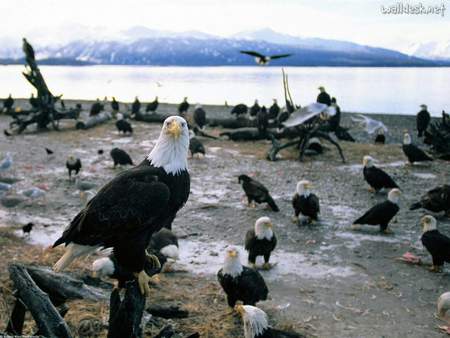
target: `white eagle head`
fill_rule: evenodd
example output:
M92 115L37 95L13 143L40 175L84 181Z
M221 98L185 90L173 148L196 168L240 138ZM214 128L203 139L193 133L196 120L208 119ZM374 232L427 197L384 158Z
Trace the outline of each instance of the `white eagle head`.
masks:
M437 229L437 222L435 218L433 216L429 215L426 215L421 218L420 223L422 227L422 231L423 233Z

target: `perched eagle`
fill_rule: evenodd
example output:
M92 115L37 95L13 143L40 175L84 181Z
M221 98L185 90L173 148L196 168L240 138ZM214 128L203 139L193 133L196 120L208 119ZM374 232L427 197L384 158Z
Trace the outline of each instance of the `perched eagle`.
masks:
M146 249L152 235L163 227L169 227L178 212L187 201L190 189L190 179L187 167L187 155L189 147L189 136L187 124L183 118L176 116L171 116L165 120L159 137L155 146L145 160L137 166L122 172L103 187L75 217L59 239L54 243L53 248L64 243L67 251L54 266L54 271L61 271L75 259L93 252L98 249L112 247L115 257L122 268L133 272L137 278L142 293L148 294L148 276L144 270L145 260L155 260L155 256L147 254Z
M409 163L413 164L415 162L433 161L433 159L417 146L413 144L412 143L409 133L405 132L403 140L403 144L402 148L405 155L407 156Z
M421 208L423 208L432 212L440 212L444 211L450 217L450 185L443 185L428 191L425 195L421 197L420 201L415 203L410 206L410 210L415 210Z
M257 116L257 115L261 108L258 102L258 100L255 100L255 101L252 107L250 107L250 113L249 111L250 116L254 116L253 117Z
M196 126L198 126L198 128L203 129L206 124L207 124L206 113L206 112L201 105L197 104L194 111L193 116L194 121Z
M272 251L275 249L277 243L277 239L273 231L273 226L270 217L261 217L255 222L254 229L248 231L245 238L245 248L248 252L248 260L254 269L255 268L256 260L257 256L264 256L264 262L263 269L270 269L270 264L269 262Z
M72 175L72 171L74 171L76 175L77 175L82 167L82 164L80 159L78 158L76 158L72 155L70 155L67 160L66 163L66 168L68 169L69 179L71 179Z
M382 169L378 168L373 164L374 160L371 156L363 156L363 166L364 164L363 172L363 176L366 181L370 186L370 191L377 192L383 188L391 189L395 188L399 188L392 178L384 171Z
M243 189L246 195L248 200L248 204L251 205L253 201L259 204L264 202L268 203L273 211L278 212L279 209L275 202L269 193L268 189L263 185L259 182L253 179L246 175L239 175L238 180L239 184L242 184Z
M292 55L293 54L283 54L268 56L262 54L254 51L240 51L240 53L252 56L256 57L255 58L255 62L259 65L267 65L269 64L271 60L288 57Z
M423 245L432 256L432 264L431 271L436 272L441 271L444 264L444 262L450 262L450 238L440 233L437 229L437 224L436 220L433 216L425 215L420 221L422 228L423 233L421 239Z
M130 123L124 119L123 115L120 113L118 113L117 116L117 120L115 124L117 129L119 133L122 132L125 134L128 133L132 134L133 133L133 129Z
M230 113L232 115L236 115L238 117L239 115L243 115L247 114L248 110L248 109L247 105L241 103L233 107Z
M268 289L264 280L258 271L244 266L241 264L238 250L233 247L227 248L224 266L217 272L217 277L220 284L227 296L227 302L230 307L234 307L237 301L241 301L246 305L254 305L258 302L267 299Z
M390 232L387 228L390 221L396 215L399 210L398 204L401 193L400 189L394 188L389 192L387 200L383 202L376 205L370 209L362 216L353 222L352 228L358 228L358 225L366 224L371 225L380 225L380 231L386 233Z
M241 315L244 325L244 338L305 338L305 336L294 332L283 331L270 327L267 314L262 310L254 306L248 305L239 305L241 304L235 306L235 310Z
M113 160L114 166L115 167L118 165L133 165L133 162L129 154L125 151L119 148L113 148L110 153L111 156Z
M308 222L317 221L320 210L319 198L314 194L310 192L312 185L310 181L306 180L298 181L296 188L296 192L292 199L292 205L294 209L295 217L295 221L298 221L300 214L308 218Z
M187 112L189 108L190 105L187 100L189 99L186 97L184 97L183 101L179 104L178 109L179 114L181 115Z
M271 107L270 106L269 111L268 118L271 120L276 120L281 110L278 104L276 99L273 99L273 103Z
M159 105L158 98L158 96L156 96L154 101L147 104L146 108L146 112L155 112L157 109Z

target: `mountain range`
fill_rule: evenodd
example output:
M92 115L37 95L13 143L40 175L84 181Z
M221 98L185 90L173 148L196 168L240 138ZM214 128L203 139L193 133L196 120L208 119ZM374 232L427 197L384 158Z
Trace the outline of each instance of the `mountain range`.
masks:
M291 57L274 61L270 65L283 66L324 66L397 67L450 66L450 59L438 58L423 52L428 47L416 48L417 56L413 56L393 50L362 45L351 42L316 38L300 37L279 33L268 28L238 33L226 38L220 37L197 31L182 32L180 33L150 29L146 27L138 26L113 34L94 33L96 31L86 31L79 27L74 30L79 38L74 37L69 41L53 45L36 34L27 38L35 47L38 59L44 64L72 64L76 65L89 64L180 66L246 66L255 64L253 58L238 52L242 50L254 50L267 55L291 53ZM23 63L21 47L10 41L5 42L0 40L4 47L0 53L0 63L6 64L15 63Z

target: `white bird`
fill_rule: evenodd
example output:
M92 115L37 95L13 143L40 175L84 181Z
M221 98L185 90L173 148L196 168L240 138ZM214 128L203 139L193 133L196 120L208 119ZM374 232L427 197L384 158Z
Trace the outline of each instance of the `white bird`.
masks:
M4 157L0 163L0 172L3 172L8 170L12 167L13 161L13 160L12 156L10 152L7 152L5 157Z
M368 117L361 114L359 114L355 117L351 117L352 121L356 123L361 127L365 129L368 134L372 134L377 131L381 129L386 133L387 133L388 129L384 124L383 122Z

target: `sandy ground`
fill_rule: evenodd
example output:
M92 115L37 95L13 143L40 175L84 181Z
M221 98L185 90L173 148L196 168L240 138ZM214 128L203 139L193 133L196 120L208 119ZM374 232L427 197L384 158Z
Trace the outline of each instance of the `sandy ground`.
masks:
M261 306L270 314L270 322L275 326L288 326L312 336L331 337L442 337L437 326L444 323L434 317L437 296L450 289L448 268L441 274L434 274L426 270L431 259L420 243L420 228L418 223L423 211L410 212L407 207L427 190L439 184L448 183L450 174L448 163L436 161L429 165L407 167L399 142L403 129L415 126L413 117L377 116L391 128L387 146L375 146L367 142L372 138L354 129L350 131L361 143L341 143L348 163L342 164L335 149L330 145L324 155L309 157L301 164L290 152L284 152L279 162L267 162L264 157L271 144L262 141L242 143L220 140L203 140L207 153L206 158L189 160L192 183L189 201L179 213L174 223L174 231L185 238L180 241L181 255L178 265L188 272L165 274L159 286L154 287L154 301L166 300L177 301L190 310L190 318L171 321L183 336L199 330L203 337L242 337L241 320L228 313L223 293L215 280L215 274L222 264L224 248L231 243L241 249L244 263L246 257L242 247L245 234L259 216L267 215L272 218L279 243L271 259L278 264L271 270L262 272L268 284L272 300ZM11 304L11 284L8 280L6 265L13 261L31 261L52 264L60 253L43 254L42 249L52 243L83 205L73 182L68 181L64 165L67 156L72 153L80 157L83 163L81 178L96 183L98 188L121 170L113 170L108 151L115 146L124 148L137 163L150 151L159 133L160 125L132 122L136 133L131 137L119 136L112 122L87 131L75 131L73 121L68 121L61 132L32 133L6 138L1 134L0 152L12 151L14 158L14 167L8 175L23 178L13 186L17 192L38 184L46 186L49 190L44 199L28 200L16 209L0 209L0 281L0 331L4 328ZM379 161L378 165L391 174L403 190L400 212L391 226L393 235L380 235L375 227L366 227L356 232L349 229L353 220L374 204L386 198L385 194L374 195L368 192L362 174L361 160L364 154L370 154ZM297 181L304 178L311 180L321 201L321 215L319 224L298 227L290 221L293 213L290 201ZM236 176L243 173L252 175L269 188L281 211L274 213L261 206L251 210L241 203L243 193ZM79 303L72 304L67 319L75 331L83 313L94 315L107 322L107 305ZM422 257L424 265L408 265L395 259L408 251ZM30 220L37 224L29 238L22 238L20 227ZM168 321L156 320L149 321L146 331L149 337ZM442 232L450 234L450 220L439 216L438 225ZM226 114L227 107L205 106L207 113L213 115ZM87 271L94 256L74 266L74 270ZM0 115L0 129L5 129L10 119ZM162 105L160 112L175 111L174 105ZM55 156L47 157L44 147L54 150ZM105 149L105 156L97 156L97 149ZM350 126L349 118L346 114L343 123ZM208 130L214 135L219 130Z

